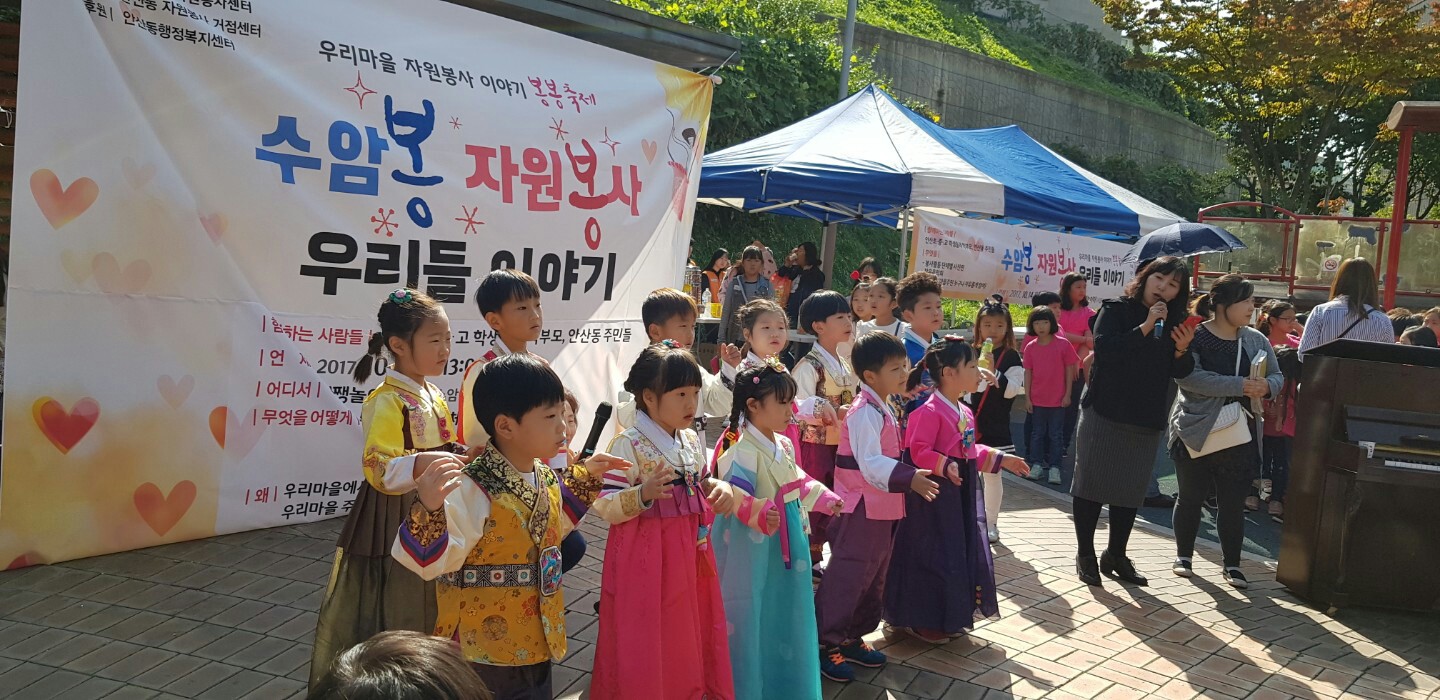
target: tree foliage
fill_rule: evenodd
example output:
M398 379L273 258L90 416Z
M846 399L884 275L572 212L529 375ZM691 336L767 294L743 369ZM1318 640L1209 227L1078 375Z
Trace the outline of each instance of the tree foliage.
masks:
M1344 169L1353 167L1357 144L1375 139L1375 107L1403 96L1421 79L1440 77L1440 24L1420 22L1424 4L1386 0L1097 0L1111 25L1124 32L1140 46L1153 46L1152 52L1137 55L1133 64L1159 68L1177 77L1182 88L1211 107L1217 128L1229 139L1240 184L1252 198L1303 213L1315 211Z

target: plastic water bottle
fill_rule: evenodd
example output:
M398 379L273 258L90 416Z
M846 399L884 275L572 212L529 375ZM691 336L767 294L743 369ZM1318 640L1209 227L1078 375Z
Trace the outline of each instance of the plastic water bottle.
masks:
M703 293L701 299L701 309L703 316L707 318L711 317L711 312L712 296L710 290L706 289Z
M988 370L992 370L993 354L993 342L991 338L986 338L982 345L978 362L978 366L982 369Z

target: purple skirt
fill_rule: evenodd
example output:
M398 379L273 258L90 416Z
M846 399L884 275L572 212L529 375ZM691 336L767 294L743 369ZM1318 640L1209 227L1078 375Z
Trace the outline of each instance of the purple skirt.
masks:
M980 481L973 460L960 460L963 484L958 487L947 479L933 477L939 484L939 495L929 503L913 492L906 493L906 517L898 523L884 594L884 617L891 625L955 634L970 630L977 619L999 617L993 561L986 534L986 519Z

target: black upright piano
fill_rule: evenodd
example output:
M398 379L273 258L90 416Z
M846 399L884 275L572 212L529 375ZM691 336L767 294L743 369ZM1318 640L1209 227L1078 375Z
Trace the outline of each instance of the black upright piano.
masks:
M1440 609L1440 349L1340 339L1305 354L1277 579L1301 598L1326 607L1371 606L1430 611Z

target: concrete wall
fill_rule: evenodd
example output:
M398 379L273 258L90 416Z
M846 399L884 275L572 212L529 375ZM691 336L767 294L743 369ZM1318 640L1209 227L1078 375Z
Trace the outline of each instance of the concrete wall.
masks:
M1046 21L1051 24L1057 24L1065 22L1079 24L1100 33L1108 39L1117 43L1126 44L1124 36L1104 22L1104 11L1092 0L1028 0L1044 12ZM995 12L992 8L985 12Z
M1205 173L1226 167L1225 148L1213 134L1177 115L1125 102L959 48L862 24L856 27L856 52L865 55L873 50L877 69L889 78L898 98L925 101L941 115L943 125L950 128L978 128L1018 124L1031 136L1048 145L1069 144L1080 146L1092 153L1126 155L1143 164L1174 162Z

